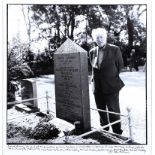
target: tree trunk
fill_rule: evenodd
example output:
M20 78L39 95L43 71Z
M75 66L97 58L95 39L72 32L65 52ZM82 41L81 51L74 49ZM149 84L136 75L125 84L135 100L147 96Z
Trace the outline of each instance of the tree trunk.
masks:
M70 38L73 39L74 39L74 35L73 32L74 34L75 22L75 16L73 12L71 15L71 33Z
M132 20L128 17L127 20L128 36L129 41L128 44L130 50L131 50L133 46L133 41L134 29Z

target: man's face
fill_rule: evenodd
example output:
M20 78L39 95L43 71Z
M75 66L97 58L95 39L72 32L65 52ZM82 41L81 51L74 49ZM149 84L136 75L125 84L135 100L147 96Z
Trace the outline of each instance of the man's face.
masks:
M96 42L99 47L101 47L105 46L106 42L106 36L100 35L99 34L96 38Z

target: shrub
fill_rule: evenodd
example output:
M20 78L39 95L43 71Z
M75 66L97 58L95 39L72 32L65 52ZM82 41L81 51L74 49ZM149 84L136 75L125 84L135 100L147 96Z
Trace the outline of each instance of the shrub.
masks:
M49 122L50 119L51 121L51 117L50 115L41 119L40 120L38 124L33 128L27 128L23 126L17 126L16 124L10 123L7 124L7 138L12 138L17 137L22 135L22 136L35 139L52 139L56 137L58 137L58 135L60 132L61 131L54 126L54 125Z
M29 66L22 57L24 55L20 53L22 50L26 50L27 46L19 44L19 46L15 43L11 46L9 43L8 46L7 69L7 93L8 91L7 97L7 101L10 102L14 101L15 99L15 91L19 90L18 89L18 82L23 79L26 78L32 77L34 74L30 67Z
M22 127L20 126L15 125L17 124L8 123L7 126L7 138L11 138L16 137L21 134L24 136L29 136L30 134L31 128L28 128L28 129L23 126Z
M49 123L50 122L40 121L35 127L32 131L31 133L31 137L35 139L52 139L56 137L58 137L59 132L60 133L59 129L57 129L54 125Z

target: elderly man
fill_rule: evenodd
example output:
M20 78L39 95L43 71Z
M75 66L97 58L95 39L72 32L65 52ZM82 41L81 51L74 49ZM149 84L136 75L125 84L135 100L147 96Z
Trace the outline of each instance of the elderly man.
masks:
M94 94L96 103L98 109L105 110L109 109L108 110L119 114L117 115L104 112L99 112L100 116L100 122L102 126L103 126L116 121L120 119L119 94L120 89L124 86L124 82L120 79L119 74L123 66L123 61L120 49L117 46L110 44L107 43L107 31L103 28L97 28L92 31L92 36L94 41L96 42L97 46L92 49L91 49L89 54L91 63L93 70L93 72ZM121 134L122 134L121 123L118 123L111 126L114 133ZM108 126L105 130L109 130Z

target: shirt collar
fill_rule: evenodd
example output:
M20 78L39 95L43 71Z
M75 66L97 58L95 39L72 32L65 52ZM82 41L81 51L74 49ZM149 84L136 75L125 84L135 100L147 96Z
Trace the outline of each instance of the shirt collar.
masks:
M98 46L99 51L100 50L104 50L107 46L107 44L102 47L100 47Z

